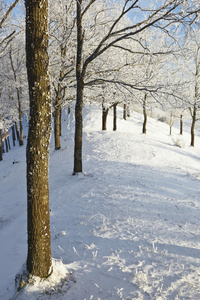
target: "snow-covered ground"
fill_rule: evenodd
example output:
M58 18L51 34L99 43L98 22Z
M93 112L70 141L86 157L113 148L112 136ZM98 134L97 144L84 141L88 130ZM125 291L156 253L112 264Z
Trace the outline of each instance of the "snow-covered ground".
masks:
M82 300L153 299L158 300L189 299L196 300L200 299L200 138L196 136L195 147L190 147L190 134L184 132L183 138L178 135L178 129L173 129L173 135L169 137L169 126L149 118L146 135L142 135L142 116L134 112L127 121L122 119L122 110L118 108L118 131L112 132L112 115L108 115L108 131L101 132L101 109L87 105L84 109L83 162L84 173L77 176L72 176L73 164L73 145L74 125L73 114L63 116L62 150L54 151L52 135L50 167L50 195L52 250L54 261L54 275L47 284L36 281L33 286L27 286L16 298L20 300L35 299L45 300L49 299ZM0 300L8 300L13 296L15 275L25 262L27 249L26 215L25 147L17 147L4 156L4 160L0 164ZM68 281L56 282L56 277L67 273ZM186 147L178 148L176 143L180 143ZM52 287L55 281L57 288Z

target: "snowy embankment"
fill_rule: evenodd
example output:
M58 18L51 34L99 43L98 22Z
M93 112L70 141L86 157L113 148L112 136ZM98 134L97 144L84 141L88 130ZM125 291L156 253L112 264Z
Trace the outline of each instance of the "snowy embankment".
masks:
M84 174L72 177L73 163L73 116L64 116L63 125L62 150L54 151L52 138L50 169L50 195L52 250L52 255L55 260L55 275L68 273L68 281L62 282L54 290L52 286L53 278L49 283L50 288L36 281L34 286L28 286L18 296L18 300L33 299L93 300L142 299L168 300L179 299L200 300L200 149L200 137L196 138L195 148L189 147L190 137L186 132L181 138L175 128L172 137L168 136L169 130L167 125L149 118L146 135L141 134L142 116L135 113L126 121L121 119L122 111L118 110L118 132L112 132L112 116L108 115L108 132L101 132L101 109L87 106L84 110L83 162ZM26 195L25 172L25 147L15 149L4 156L4 160L0 165L0 187L1 199L0 222L0 300L7 300L13 296L15 275L26 260ZM182 138L186 146L182 149L174 145L174 141ZM13 164L14 159L20 163Z

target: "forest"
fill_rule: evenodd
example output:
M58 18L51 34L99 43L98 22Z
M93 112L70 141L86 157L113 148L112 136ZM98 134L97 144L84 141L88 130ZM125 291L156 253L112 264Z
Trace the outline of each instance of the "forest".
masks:
M16 276L17 292L14 297L23 297L23 288L30 285L33 278L47 279L55 275L57 271L51 241L51 211L49 204L52 193L49 183L50 173L50 154L62 156L63 151L69 147L71 151L67 161L71 168L71 180L78 180L88 176L88 169L84 169L90 152L88 142L92 126L97 127L97 119L99 129L104 136L100 137L99 144L108 143L107 150L112 144L116 152L109 150L113 157L109 156L109 164L123 151L129 156L134 146L134 140L129 149L119 140L118 123L122 125L125 135L129 133L130 127L135 128L137 117L141 137L137 140L133 131L132 136L138 143L135 150L144 151L144 161L148 156L146 148L148 139L159 137L165 143L158 130L167 131L167 136L171 138L174 131L179 137L172 141L180 149L185 147L182 137L186 134L189 139L189 149L187 155L196 157L195 149L199 143L198 139L200 111L200 6L199 1L171 0L148 1L144 0L121 0L117 1L103 0L56 0L24 0L2 0L0 6L0 167L7 163L9 154L13 159L10 163L14 165L21 161L17 156L13 158L13 154L18 148L24 155L24 162L27 168L16 167L24 170L26 185L27 219L27 258L23 270ZM134 296L123 296L123 288L117 290L117 297L113 295L113 299L186 299L162 295L160 286L160 294L144 295L135 292ZM75 283L74 275L65 275L57 289L62 289L66 281ZM100 298L90 295L90 299L109 299L105 295ZM95 135L91 141L94 147L98 143ZM66 120L70 131L66 135ZM120 167L112 166L117 173ZM160 164L162 159L158 158L156 165ZM146 167L151 169L147 162L143 162ZM124 180L123 189L128 189ZM126 162L127 171L131 166ZM153 251L157 251L153 241ZM195 162L188 160L193 167ZM138 187L134 182L134 191ZM68 196L73 199L73 192ZM128 141L121 136L124 143ZM153 135L152 128L157 131ZM70 145L66 145L67 137ZM88 249L93 249L92 243ZM105 139L107 133L109 140ZM114 137L118 139L115 144ZM159 176L155 175L156 181Z

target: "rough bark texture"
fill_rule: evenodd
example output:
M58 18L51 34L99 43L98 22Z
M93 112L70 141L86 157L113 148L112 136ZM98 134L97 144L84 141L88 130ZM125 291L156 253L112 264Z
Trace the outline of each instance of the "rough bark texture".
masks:
M147 118L146 103L147 99L147 95L146 92L144 97L143 104L143 114L144 118L143 125L142 133L145 134L146 134L146 130Z
M49 210L49 176L48 172L49 166L49 149L51 129L51 106L50 83L48 69L49 60L48 55L48 1L44 0L37 1L25 0L26 10L26 59L29 88L30 106L30 113L29 128L27 146L27 195L28 217L28 245L27 268L28 272L41 278L45 278L49 276L52 270L51 245L50 229Z
M117 104L114 104L113 107L113 131L116 131L117 129L117 111L116 107L117 109Z
M102 107L102 130L107 130L107 117L109 109L108 108L106 109L103 104Z
M83 121L82 120L83 98L84 82L83 80L84 76L82 70L82 50L83 42L82 23L82 19L81 8L82 0L78 1L77 2L77 48L76 69L76 76L77 88L76 95L75 118L75 135L74 156L74 174L82 172L82 126Z

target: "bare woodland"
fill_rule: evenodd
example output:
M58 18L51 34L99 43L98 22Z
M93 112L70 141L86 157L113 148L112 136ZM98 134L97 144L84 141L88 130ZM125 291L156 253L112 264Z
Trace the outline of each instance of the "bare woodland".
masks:
M83 172L82 151L83 106L85 102L95 103L102 108L102 123L98 126L106 131L106 121L108 113L113 109L113 131L117 131L117 107L121 105L124 109L123 119L127 119L132 109L144 114L144 122L140 132L148 135L148 116L154 116L159 119L158 107L163 114L163 120L169 124L171 133L173 123L181 120L180 134L184 132L182 120L191 119L191 146L195 146L195 124L199 120L200 100L199 90L200 86L200 5L198 0L192 1L175 0L161 1L101 1L91 0L81 1L49 0L25 1L25 8L23 2L19 0L11 2L10 7L4 0L0 5L0 158L2 161L5 152L9 150L9 135L13 138L13 147L16 139L15 132L19 134L19 145L23 146L23 116L27 117L29 125L26 153L27 157L27 196L28 218L28 245L27 272L45 279L53 272L51 264L51 241L49 215L49 186L48 182L49 148L52 120L54 120L54 130L55 150L59 151L62 147L60 140L62 133L61 122L62 110L75 106L74 166L73 175Z

